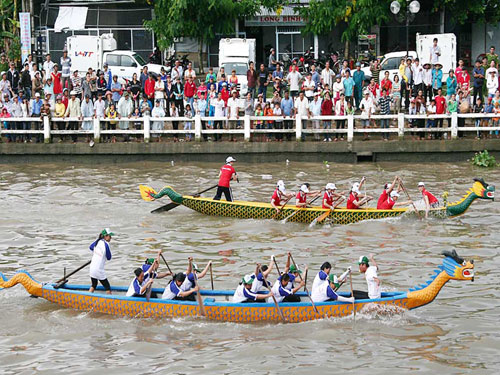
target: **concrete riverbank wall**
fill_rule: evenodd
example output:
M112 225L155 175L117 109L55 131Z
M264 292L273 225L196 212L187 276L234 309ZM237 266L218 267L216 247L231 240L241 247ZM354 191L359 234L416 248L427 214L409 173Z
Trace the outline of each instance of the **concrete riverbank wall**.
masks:
M455 140L442 140L420 141L408 140L380 141L328 142L238 142L212 142L124 143L106 143L96 144L91 148L88 143L69 144L65 143L40 144L0 143L0 163L63 162L88 163L146 161L195 161L220 162L229 154L244 162L280 162L285 160L319 162L324 161L344 163L396 161L403 162L450 162L465 161L473 156L475 152L487 150L495 156L500 158L500 140L494 139L457 139Z

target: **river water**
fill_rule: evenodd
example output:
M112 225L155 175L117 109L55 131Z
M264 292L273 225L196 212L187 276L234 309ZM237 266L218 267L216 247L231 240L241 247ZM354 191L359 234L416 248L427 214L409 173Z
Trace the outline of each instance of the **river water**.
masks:
M457 219L421 221L407 218L368 222L345 226L311 228L303 224L207 217L181 206L165 214L150 214L150 210L168 202L145 202L140 199L138 185L144 183L159 188L168 183L182 193L193 193L216 182L219 165L204 163L177 164L168 162L89 166L65 164L0 165L0 270L9 278L17 269L26 269L39 281L52 282L61 277L65 266L69 272L91 258L88 246L103 227L110 227L117 234L111 244L113 258L106 266L108 278L113 285L129 285L134 269L161 248L174 271L185 270L188 256L193 256L200 266L213 259L215 288L235 288L241 276L254 270L256 261L267 263L271 255L291 251L299 265L307 264L315 271L325 259L333 263L337 274L356 261L359 256L373 252L378 263L384 290L405 290L426 281L441 260L440 251L455 249L461 256L475 259L476 278L474 283L450 281L433 303L409 312L363 313L353 317L292 324L243 324L211 322L195 319L129 319L66 309L41 299L30 298L22 286L0 291L1 320L0 333L0 374L100 373L103 369L108 374L166 373L173 374L272 374L296 372L321 374L334 371L341 373L399 374L403 373L496 374L500 345L498 318L500 292L498 255L500 208L497 202L476 201L465 215ZM422 179L433 192L449 191L451 198L459 198L471 185L472 178L480 175L492 185L500 179L500 170L477 170L466 164L331 164L292 163L236 164L240 180L233 190L236 199L269 200L277 179L285 180L289 189L295 190L302 181L309 181L315 189L334 181L341 190L364 175L367 179L366 191L378 196L383 184L399 174L412 195L417 196L416 183ZM89 283L88 268L71 278L74 283ZM354 271L354 288L363 290L367 287L362 276ZM210 288L207 277L200 285ZM309 272L309 283L315 272Z

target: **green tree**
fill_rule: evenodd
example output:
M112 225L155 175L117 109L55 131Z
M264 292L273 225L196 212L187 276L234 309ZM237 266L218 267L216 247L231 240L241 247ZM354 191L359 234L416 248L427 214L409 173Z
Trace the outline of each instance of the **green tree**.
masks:
M235 20L255 15L262 6L268 9L276 9L286 1L274 0L241 0L237 1L229 0L159 0L154 2L155 16L153 20L144 22L146 27L154 32L160 48L165 50L173 43L175 38L182 37L188 37L195 38L199 45L199 60L200 70L203 71L202 50L203 45L209 43L218 34L229 34L234 32Z
M3 38L3 47L9 58L14 61L19 60L20 56L19 27L20 27L18 9L18 4L19 0L0 0L0 37Z
M439 12L443 9L445 9L446 13L450 14L452 21L458 24L463 24L467 22L482 23L496 23L500 22L500 8L498 0L481 0L477 1L461 0L434 0L432 11L435 12Z
M345 28L340 38L345 44L345 49L344 54L347 59L349 52L349 42L356 39L358 35L368 33L373 25L381 24L389 19L389 7L391 0L311 0L308 6L298 8L298 13L307 20L304 32L320 35L329 33L335 28L339 26Z

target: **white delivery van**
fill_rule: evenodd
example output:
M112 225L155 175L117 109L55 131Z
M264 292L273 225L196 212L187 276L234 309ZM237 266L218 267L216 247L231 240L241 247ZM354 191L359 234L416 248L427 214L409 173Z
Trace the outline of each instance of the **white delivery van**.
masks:
M241 95L246 95L248 89L247 76L247 71L249 67L249 62L255 62L255 47L256 43L254 39L230 38L220 39L219 46L219 68L224 67L227 80L231 74L232 70L235 70L238 78L239 91Z
M143 66L148 66L148 71L159 74L162 66L157 64L147 64L141 56L132 51L120 50L116 50L117 44L112 34L103 34L100 36L72 36L67 38L67 42L68 55L72 60L72 72L78 70L80 75L84 75L90 67L95 70L102 69L105 62L113 75L117 75L121 83L126 79L131 80L133 73L137 73L139 78Z
M439 61L443 66L442 70L443 72L443 82L446 82L449 70L456 68L456 35L449 33L451 34L430 34L424 35L416 34L416 43L417 51L409 51L409 55L412 59L419 58L421 66L422 65L430 61L430 49L433 44L433 39L438 38L438 45L441 50L441 56L439 57ZM406 57L406 51L390 52L384 56L381 62L380 80L383 79L385 71L389 71L392 80L395 74L399 74L399 66L402 58ZM368 81L371 77L371 72L368 66L362 69L365 73L365 76Z

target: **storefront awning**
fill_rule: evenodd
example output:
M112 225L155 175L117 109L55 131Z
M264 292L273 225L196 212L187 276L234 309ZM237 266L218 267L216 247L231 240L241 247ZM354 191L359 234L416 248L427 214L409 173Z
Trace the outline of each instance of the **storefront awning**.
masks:
M256 16L247 18L245 20L245 26L305 26L305 19L295 12L293 7L286 6L276 11L270 11L262 7L260 11Z
M88 7L64 7L62 5L59 9L59 13L54 25L55 32L60 32L64 30L84 30L86 22L87 17Z

